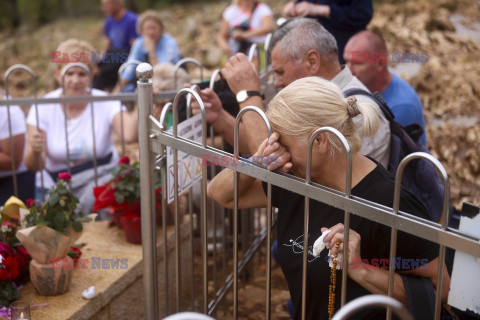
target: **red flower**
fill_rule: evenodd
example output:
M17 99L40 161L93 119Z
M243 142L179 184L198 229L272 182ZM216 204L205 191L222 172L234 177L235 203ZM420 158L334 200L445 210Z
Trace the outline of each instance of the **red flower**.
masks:
M119 164L129 164L130 162L130 160L128 156L125 156L119 160Z
M14 255L14 253L12 249L8 243L4 242L0 242L0 253L4 258L9 257Z
M2 267L0 267L0 281L8 280L10 281L14 280L18 277L19 273L19 269L20 265L19 261L17 257L7 257L3 259L2 263Z
M78 262L82 254L81 250L79 248L75 247L71 247L68 252L68 256L73 260L74 266L75 268L78 264Z
M70 181L71 179L71 175L69 173L65 172L61 172L58 174L58 178L65 181Z
M35 200L31 198L30 198L26 200L27 204L28 207L32 207L35 206Z

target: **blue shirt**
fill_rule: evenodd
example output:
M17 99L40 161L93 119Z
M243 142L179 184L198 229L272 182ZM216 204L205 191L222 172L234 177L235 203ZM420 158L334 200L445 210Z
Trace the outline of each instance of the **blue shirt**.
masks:
M107 17L104 27L104 33L106 37L110 40L111 44L111 49L126 49L130 50L130 41L135 39L139 36L136 31L137 18L136 14L130 11L126 11L125 15L118 22L111 16Z
M173 64L177 63L181 58L178 45L175 39L170 35L165 33L159 40L156 47L156 57L159 63L165 63L169 62ZM144 45L144 37L142 36L135 40L132 46L127 62L131 60L138 60L142 62L147 62L147 50ZM122 77L130 82L134 79L135 67L127 67L125 71L122 73Z
M320 17L311 17L317 19L323 27L333 35L337 42L340 63L344 64L343 54L344 48L349 39L355 34L360 31L365 30L373 15L373 9L372 0L301 0L297 2L306 1L315 4L328 5L330 8L330 18Z
M385 90L380 94L385 100L393 113L395 117L395 120L405 126L415 123L421 125L425 133L419 138L426 148L427 144L425 130L425 124L422 105L420 100L417 94L411 85L396 75L393 75L393 79Z

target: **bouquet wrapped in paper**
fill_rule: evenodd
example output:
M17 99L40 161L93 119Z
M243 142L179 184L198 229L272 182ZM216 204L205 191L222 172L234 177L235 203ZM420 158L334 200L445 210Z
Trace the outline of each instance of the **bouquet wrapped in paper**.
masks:
M83 223L93 220L91 216L85 216L77 209L78 200L68 188L68 182L71 178L68 173L62 172L56 185L49 190L47 200L42 205L32 199L27 202L30 212L25 218L27 228L17 231L16 236L32 257L29 269L31 281L38 292L42 295L57 295L65 293L70 286L74 265L72 259L67 256L68 250L80 236L84 228Z

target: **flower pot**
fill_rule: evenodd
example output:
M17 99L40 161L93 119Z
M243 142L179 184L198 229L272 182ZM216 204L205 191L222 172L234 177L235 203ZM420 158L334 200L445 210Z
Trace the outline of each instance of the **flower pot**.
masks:
M118 209L114 209L113 211L113 215L114 221L117 226L121 228L123 228L121 220L121 217L126 214L125 211Z
M61 295L68 291L71 283L72 276L72 272L74 268L74 263L70 257L67 256L52 263L41 264L35 260L32 260L29 267L30 273L30 279L33 285L40 295L48 296Z
M131 243L140 244L142 243L141 226L141 218L139 215L133 214L126 214L121 217L121 221L122 225L125 235L127 241Z

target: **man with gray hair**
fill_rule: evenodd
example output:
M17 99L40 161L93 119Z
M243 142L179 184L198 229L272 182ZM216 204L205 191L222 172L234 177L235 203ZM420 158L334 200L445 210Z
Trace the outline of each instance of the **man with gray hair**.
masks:
M368 90L357 78L353 76L347 66L341 66L338 59L338 52L336 42L332 35L319 24L316 20L307 18L296 18L288 21L276 30L271 40L270 51L274 78L274 87L280 89L298 79L310 76L318 76L333 82L343 91L354 89ZM238 54L230 58L222 72L231 89L237 96L237 100L241 108L254 105L264 110L263 101L259 94L260 86L258 75L254 68L245 55ZM361 153L374 159L387 168L390 154L390 128L389 123L375 101L364 95L356 95L358 102L368 102L375 106L380 120L380 126L376 133L370 137L363 136ZM217 132L225 138L229 143L233 142L233 129L234 118L223 111L218 99L212 91L204 90L201 94L207 105L207 119ZM266 129L262 119L255 113L250 112L243 115L241 133L241 152L254 154L267 135ZM354 117L358 130L361 131L362 122L361 115ZM193 111L199 113L198 105Z

